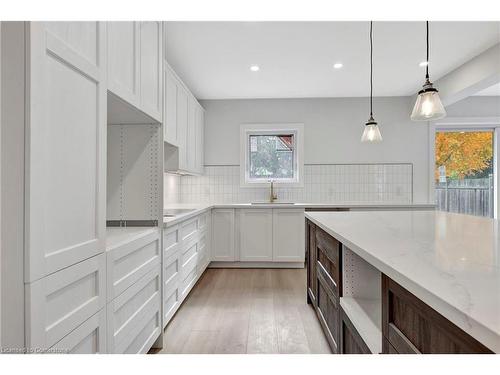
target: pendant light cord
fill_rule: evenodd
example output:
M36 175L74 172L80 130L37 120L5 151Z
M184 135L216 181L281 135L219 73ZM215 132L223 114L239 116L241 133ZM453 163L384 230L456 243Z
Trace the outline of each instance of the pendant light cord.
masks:
M370 21L370 114L371 118L373 114L372 110L373 106L373 55L373 50L372 29L372 21Z
M429 21L426 21L426 35L427 33L426 42L426 53L427 57L426 59L427 63L426 68L426 79L429 79Z

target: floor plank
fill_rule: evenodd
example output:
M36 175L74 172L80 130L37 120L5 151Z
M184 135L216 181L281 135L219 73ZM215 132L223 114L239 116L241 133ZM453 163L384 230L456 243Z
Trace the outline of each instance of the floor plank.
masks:
M164 348L158 353L224 353L228 354L247 353L331 353L313 309L306 302L306 269L208 269L204 274L166 328L164 338Z

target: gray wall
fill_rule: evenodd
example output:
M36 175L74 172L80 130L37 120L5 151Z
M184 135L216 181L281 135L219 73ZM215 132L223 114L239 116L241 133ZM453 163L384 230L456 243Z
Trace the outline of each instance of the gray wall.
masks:
M473 96L468 98L464 99L446 107L447 115L450 117L500 117L500 96Z
M304 158L306 164L328 163L375 163L379 162L402 163L414 163L414 203L428 203L429 155L428 147L429 131L427 124L411 122L409 117L413 102L412 97L387 97L374 99L374 115L380 126L383 140L380 144L366 144L359 141L369 113L368 98L271 99L227 100L206 100L200 102L206 110L205 119L206 123L205 138L205 165L239 165L239 126L243 123L276 123L297 122L305 124L305 153Z

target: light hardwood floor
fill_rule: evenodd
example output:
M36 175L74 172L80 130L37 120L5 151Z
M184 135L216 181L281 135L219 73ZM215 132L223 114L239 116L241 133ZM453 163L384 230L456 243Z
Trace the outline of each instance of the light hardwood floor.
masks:
M165 330L164 347L159 353L314 353L331 353L313 309L306 302L306 269L207 269L207 270Z

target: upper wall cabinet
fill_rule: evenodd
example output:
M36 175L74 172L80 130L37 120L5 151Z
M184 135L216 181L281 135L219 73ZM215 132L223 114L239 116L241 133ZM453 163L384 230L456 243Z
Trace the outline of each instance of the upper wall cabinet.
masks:
M152 119L158 122L162 122L162 108L163 102L162 91L162 59L163 53L162 34L162 22L154 21L135 22L131 21L123 22L119 21L107 22L108 33L107 40L108 74L108 88L110 92L129 105L142 112Z
M165 170L171 172L181 172L189 174L202 174L204 171L204 144L203 140L204 132L204 109L180 79L169 65L165 61L164 88L165 95L164 102L164 111L165 121L164 125L165 155Z

